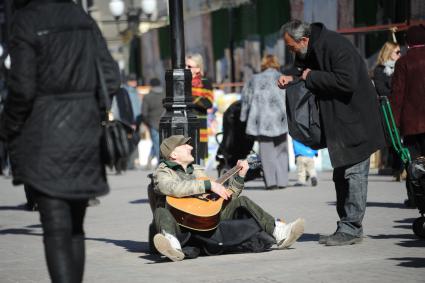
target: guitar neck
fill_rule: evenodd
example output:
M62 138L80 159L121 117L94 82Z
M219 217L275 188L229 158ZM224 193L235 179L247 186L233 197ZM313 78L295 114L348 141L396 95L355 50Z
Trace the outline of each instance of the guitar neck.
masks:
M228 180L231 177L242 169L241 167L237 166L235 166L229 170L224 174L221 177L217 178L215 182L222 184Z

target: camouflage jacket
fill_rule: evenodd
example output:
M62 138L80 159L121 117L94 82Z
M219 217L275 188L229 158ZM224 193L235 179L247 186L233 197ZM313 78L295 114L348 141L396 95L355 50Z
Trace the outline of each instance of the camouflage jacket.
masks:
M155 196L155 207L165 207L165 196L184 197L208 192L211 188L211 182L205 172L204 168L195 164L189 165L185 171L181 165L167 160L160 163L153 175ZM244 184L244 179L238 175L230 179L229 184L227 188L233 192L232 197L238 197L242 191Z

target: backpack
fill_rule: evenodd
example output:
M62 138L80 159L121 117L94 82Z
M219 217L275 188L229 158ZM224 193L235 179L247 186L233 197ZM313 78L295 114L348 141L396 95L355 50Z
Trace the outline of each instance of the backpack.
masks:
M306 88L305 81L299 80L295 80L286 87L286 106L288 126L288 131L292 138L313 149L320 149L326 147L325 138L321 128L319 111L319 107L316 101L316 98L314 94Z
M417 207L421 213L425 213L425 156L421 156L416 158L408 165L407 170L407 175L408 177L406 183L408 194L408 199L413 207Z

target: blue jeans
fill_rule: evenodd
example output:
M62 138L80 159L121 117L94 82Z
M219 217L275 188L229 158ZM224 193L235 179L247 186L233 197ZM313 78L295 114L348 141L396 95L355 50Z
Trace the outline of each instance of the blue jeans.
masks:
M366 208L367 196L368 176L370 164L370 158L367 159L356 164L342 167L335 168L333 174L333 180L335 184L337 203L337 210L340 220L338 224L337 232L342 232L359 237L363 235L362 221L365 213Z
M150 132L152 144L153 154L153 156L157 157L158 162L160 158L160 153L159 136L159 131L152 127L150 127Z

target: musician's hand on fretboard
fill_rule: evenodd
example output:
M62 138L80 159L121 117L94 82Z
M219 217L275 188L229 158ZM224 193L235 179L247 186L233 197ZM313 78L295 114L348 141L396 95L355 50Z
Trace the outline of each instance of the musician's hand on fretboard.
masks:
M246 174L249 169L249 165L247 160L239 160L237 161L237 165L240 169L238 173L239 175L239 176L244 178Z

